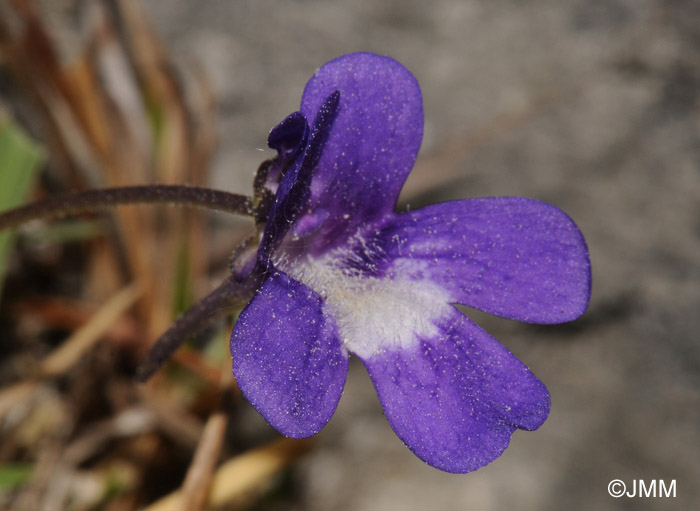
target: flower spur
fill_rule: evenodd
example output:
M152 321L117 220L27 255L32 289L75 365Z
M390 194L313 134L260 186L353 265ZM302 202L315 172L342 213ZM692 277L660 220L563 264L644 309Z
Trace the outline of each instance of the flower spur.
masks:
M402 214L393 210L402 186L413 165L422 139L423 114L420 90L414 77L401 64L387 57L361 53L343 56L324 65L307 84L300 109L271 131L269 143L279 154L270 167L274 192L258 252L245 271L263 276L255 295L240 314L230 339L234 373L242 392L271 425L289 437L308 437L318 432L334 413L346 379L349 353L358 356L368 371L393 430L418 457L438 469L459 473L470 472L494 460L505 450L515 429L535 430L549 414L550 400L546 387L508 350L454 307L458 303L511 319L548 324L573 320L584 312L590 296L590 267L585 241L572 220L554 206L520 197L470 199L436 204Z

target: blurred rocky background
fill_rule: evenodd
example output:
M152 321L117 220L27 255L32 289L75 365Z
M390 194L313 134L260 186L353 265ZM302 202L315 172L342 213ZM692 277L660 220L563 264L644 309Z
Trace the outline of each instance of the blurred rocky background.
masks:
M503 457L472 474L445 474L423 464L394 435L383 416L369 379L360 364L353 364L339 409L309 452L244 504L248 509L363 510L475 509L686 510L700 502L700 85L700 3L694 0L535 0L519 2L504 0L362 0L358 1L280 0L144 0L143 7L169 54L179 80L193 82L206 76L215 102L218 143L211 153L206 180L213 187L248 194L256 166L270 154L264 146L268 130L298 106L305 82L323 62L348 52L370 51L393 56L414 72L423 90L426 121L425 137L419 159L402 195L402 207L465 197L520 195L552 202L575 219L588 241L593 267L593 295L588 313L572 324L539 328L466 311L535 371L552 392L552 413L543 427L534 433L517 432ZM82 45L86 8L94 2L45 1L47 27L60 42L67 62ZM615 478L632 485L634 479L676 481L676 498L611 498L606 487ZM238 403L230 426L244 431L233 451L273 431L244 403ZM211 243L223 250L242 238L240 222L217 217ZM0 78L2 101L12 112L20 94L5 71ZM176 489L160 487L155 497ZM183 475L190 458L183 454Z

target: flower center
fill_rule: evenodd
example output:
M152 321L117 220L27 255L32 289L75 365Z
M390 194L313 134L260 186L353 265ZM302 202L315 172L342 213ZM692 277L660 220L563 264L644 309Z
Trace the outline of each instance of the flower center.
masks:
M346 349L365 359L388 350L406 349L418 345L421 339L433 339L439 335L438 322L452 311L447 292L431 281L410 279L406 276L396 275L390 269L381 277L370 276L356 267L348 267L347 262L355 259L349 251L338 249L319 258L304 258L282 268L292 277L308 286L324 298L327 311L335 320L339 328L341 339Z

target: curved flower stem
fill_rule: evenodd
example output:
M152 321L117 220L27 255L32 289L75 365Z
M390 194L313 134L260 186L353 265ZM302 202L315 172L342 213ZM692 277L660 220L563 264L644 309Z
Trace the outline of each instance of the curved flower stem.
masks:
M219 286L202 300L180 316L156 342L137 370L137 379L142 382L147 381L160 367L181 345L215 321L231 313L235 307L242 305L243 301L249 299L259 283L257 275L252 275L243 281L238 281L232 276L228 278Z
M165 203L195 206L248 216L254 216L253 200L249 197L213 189L180 185L144 185L91 190L68 194L9 210L0 214L0 230L11 228L35 219L58 218L69 215L94 211L122 205L145 203Z

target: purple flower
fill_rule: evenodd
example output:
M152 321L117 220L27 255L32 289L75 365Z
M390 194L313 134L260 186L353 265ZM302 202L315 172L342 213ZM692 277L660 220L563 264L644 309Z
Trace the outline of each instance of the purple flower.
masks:
M244 394L271 425L289 437L308 437L318 432L334 413L344 385L350 352L360 358L368 371L393 430L417 456L432 466L451 472L470 472L492 461L504 451L515 429L535 430L547 417L551 403L546 387L503 346L454 307L458 303L504 317L534 323L557 323L573 320L584 312L590 296L590 267L585 240L571 219L552 205L520 197L483 198L441 203L401 214L393 211L401 188L415 160L422 139L423 117L420 88L411 73L391 58L361 53L343 56L324 65L306 85L300 112L292 114L271 132L269 144L280 152L270 172L271 180L280 179L253 270L264 274L263 282L236 322L231 341L234 374Z

